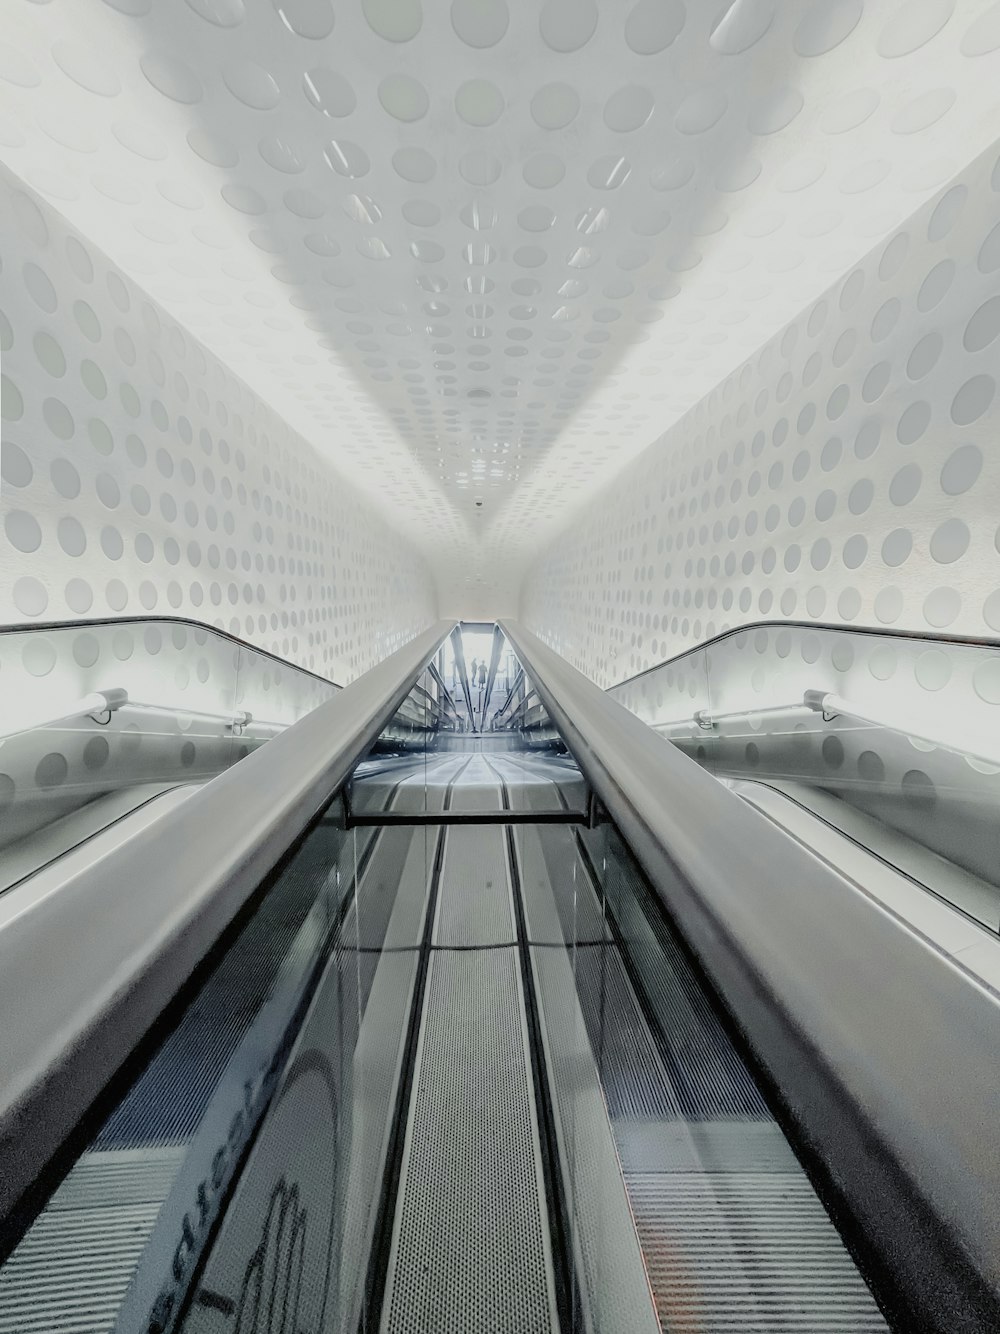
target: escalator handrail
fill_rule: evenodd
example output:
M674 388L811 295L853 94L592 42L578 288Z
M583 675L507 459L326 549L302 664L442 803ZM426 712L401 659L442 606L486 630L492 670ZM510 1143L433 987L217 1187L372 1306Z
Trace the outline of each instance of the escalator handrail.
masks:
M298 722L210 782L193 800L164 815L150 830L60 883L43 887L32 881L0 900L0 1244L23 1227L24 1213L33 1211L38 1179L49 1172L85 1117L237 914L331 799L395 713L454 623L444 620L427 629Z
M991 1133L1000 1111L1000 996L857 885L777 830L697 764L515 622L501 626L576 761L643 868L670 919L679 927L770 1080L822 1181L853 1225L860 1249L909 1328L980 1330L1000 1327L1000 1162Z

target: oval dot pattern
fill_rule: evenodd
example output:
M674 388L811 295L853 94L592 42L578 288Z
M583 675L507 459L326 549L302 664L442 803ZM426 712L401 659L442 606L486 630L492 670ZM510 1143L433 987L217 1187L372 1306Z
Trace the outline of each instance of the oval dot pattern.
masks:
M681 417L822 291L994 139L996 25L991 1L745 0L701 5L681 0L546 0L520 5L507 0L174 0L167 33L154 0L91 0L52 20L52 4L20 4L1 58L0 160L86 231L154 298L387 509L399 530L434 549L437 580L456 599L516 590L520 569L548 530ZM887 353L905 317L889 294L857 330ZM961 190L946 199L920 239L945 244L970 207ZM119 387L86 369L88 396L117 404ZM935 376L933 344L912 359L921 385ZM879 279L890 283L909 241L884 254ZM36 274L31 299L50 314L53 294ZM983 263L1000 264L1000 232L984 242ZM881 367L867 382L872 403L888 392ZM945 271L929 280L925 301L940 302ZM974 389L956 403L961 414L981 402ZM100 336L91 311L79 310L91 339ZM969 341L989 336L989 313ZM851 412L841 393L831 408Z
M5 178L0 183L0 326L4 331L0 529L0 623L147 614L189 617L219 627L313 671L344 683L386 655L434 618L434 597L429 573L412 548L316 455L300 435L48 207ZM56 767L49 763L42 774L50 784Z
M985 247L1000 204L1000 167L995 150L983 155L717 388L622 474L529 571L522 593L522 618L580 668L606 685L622 680L730 627L755 621L786 618L988 637L1000 636L1000 467L996 348L1000 329L1000 270Z

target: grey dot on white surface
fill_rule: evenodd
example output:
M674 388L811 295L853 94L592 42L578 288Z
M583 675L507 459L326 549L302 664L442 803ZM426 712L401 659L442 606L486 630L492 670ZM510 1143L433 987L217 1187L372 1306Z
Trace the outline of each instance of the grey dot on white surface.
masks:
M983 465L983 457L981 449L975 444L968 443L960 446L951 454L942 467L941 474L941 488L947 495L960 495L971 489L979 479Z
M963 345L968 352L973 353L981 351L995 341L1000 334L1000 296L994 296L985 301L971 316L966 326L963 337Z
M968 425L979 419L990 407L995 396L996 384L992 376L982 373L972 377L964 383L956 393L951 405L951 418L957 425Z
M82 526L76 518L69 516L65 516L58 521L57 528L57 535L59 544L65 553L72 557L81 557L86 549L86 537Z
M0 449L0 478L10 486L21 488L28 486L32 480L34 472L30 459L23 449L12 441L6 439Z
M887 566L897 567L903 564L911 554L913 546L912 534L906 529L895 529L887 535L882 544L882 560Z
M942 523L934 532L930 541L930 552L933 559L940 564L950 564L962 558L968 549L970 538L969 529L963 521L957 518L951 518Z
M912 503L920 489L922 481L922 473L919 466L911 463L901 467L891 480L889 488L889 498L894 505L901 507Z
M33 618L41 616L46 610L48 603L48 596L44 586L40 581L32 576L23 576L15 581L12 594L15 607L24 617Z
M29 554L38 550L41 545L42 538L40 525L34 515L22 510L8 510L4 517L4 528L7 539L14 548L22 553Z
M929 593L924 601L923 610L925 619L932 628L943 629L953 624L961 609L961 597L956 590L949 588L938 588Z
M1000 222L988 233L979 250L977 257L977 266L983 274L991 274L1000 268Z

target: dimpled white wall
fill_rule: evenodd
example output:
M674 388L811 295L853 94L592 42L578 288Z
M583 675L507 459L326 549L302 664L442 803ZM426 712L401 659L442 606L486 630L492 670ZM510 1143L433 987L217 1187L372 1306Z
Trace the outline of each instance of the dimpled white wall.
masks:
M521 591L521 618L579 668L604 685L619 681L733 625L783 618L990 636L1000 632L1000 417L997 380L1000 345L1000 161L995 148L977 160L651 446L533 565Z
M429 623L435 614L430 578L420 559L290 427L48 207L4 173L0 178L0 355L2 375L0 474L0 623L151 613L191 617L223 628L301 665L344 682L367 668Z

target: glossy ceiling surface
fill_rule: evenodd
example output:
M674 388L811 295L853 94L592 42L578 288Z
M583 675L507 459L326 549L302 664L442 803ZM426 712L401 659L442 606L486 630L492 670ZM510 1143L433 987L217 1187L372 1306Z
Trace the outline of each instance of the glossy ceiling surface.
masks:
M492 613L510 608L525 563L580 505L997 137L1000 5L986 0L697 0L549 0L536 4L477 0L3 0L0 36L0 160L60 210L339 469L371 494L436 569L443 611Z

